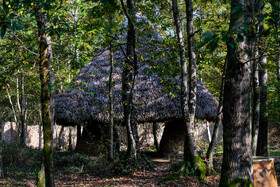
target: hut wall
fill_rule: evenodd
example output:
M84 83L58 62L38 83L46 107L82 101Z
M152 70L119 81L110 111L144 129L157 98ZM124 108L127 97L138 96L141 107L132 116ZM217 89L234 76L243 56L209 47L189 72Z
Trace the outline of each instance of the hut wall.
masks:
M78 143L76 151L79 153L87 154L96 156L97 155L101 152L102 149L107 149L103 147L102 146L107 143L105 143L102 136L102 128L101 130L102 125L99 125L97 122L89 120L85 127L80 139L79 143Z
M73 149L74 149L76 145L77 135L77 131L76 127L68 127L64 127L63 130L61 138L63 139L63 143L60 139L60 142L58 137L63 126L57 125L53 128L53 146L56 147L58 146L62 148L61 149L65 150L69 148L69 140L70 128L71 128L71 140ZM37 148L42 149L43 143L43 134L42 129L43 128L38 125L29 125L27 126L26 137L26 146L32 148ZM18 129L15 122L5 122L2 126L2 141L9 143L15 142L20 139L19 138ZM57 144L61 143L61 145Z
M182 154L183 152L184 136L184 123L181 121L172 121L174 122L170 122L166 123L163 135L160 144L160 151L164 156L168 157L173 153L178 154ZM209 138L207 128L207 121L203 121L199 120L195 123L194 131L195 139L199 146L200 143L204 143L208 144L209 142ZM213 129L214 127L214 123L212 122L208 122L210 131L210 136L212 136ZM221 140L222 134L221 129L220 127L220 132L218 136L218 140Z
M153 124L151 123L141 123L143 124L138 124L138 132L140 145L141 149L145 149L154 146L153 126ZM122 150L126 150L127 140L127 136L126 127L121 126L123 127L118 127L118 133L121 146L120 149ZM162 136L165 124L163 123L159 123L158 136L158 140L160 141Z
M153 125L152 123L146 123L142 124L138 124L139 142L140 140L141 149L149 148L150 147L154 146ZM207 129L207 121L203 120L196 120L194 131L195 137L196 142L209 143L209 139ZM166 131L170 131L170 136L172 136L177 137L180 133L182 137L180 141L183 141L184 131L184 127L182 123L180 122L172 122L171 125L175 127L168 129L167 127ZM124 150L126 149L127 141L126 128L124 127L118 127L118 132L120 140L121 145L121 149ZM159 142L161 141L165 127L165 123L159 123L159 134L158 138ZM214 123L212 122L208 122L211 136L212 136L213 131L214 127ZM222 134L222 128L220 128L220 132L217 139L221 140ZM170 121L169 123L166 124L170 124Z
M9 143L13 142L17 140L17 138L19 138L18 134L18 130L15 122L6 122L4 123L3 123L1 127L2 137L2 141Z

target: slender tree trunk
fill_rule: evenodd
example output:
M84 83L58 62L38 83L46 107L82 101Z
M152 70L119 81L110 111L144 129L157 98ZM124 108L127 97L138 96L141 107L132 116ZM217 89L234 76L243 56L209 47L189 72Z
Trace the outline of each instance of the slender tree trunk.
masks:
M261 64L261 62L262 58L259 58L261 54L261 47L257 47L261 44L261 38L259 38L258 41L253 43L253 55L254 59L253 64L253 79L252 77L253 83L253 90L252 117L252 155L256 155L257 144L258 140L259 127L260 119L260 81L259 74L260 76L259 68L259 64ZM255 0L254 3L254 13L258 15L260 15L264 12L262 11L263 1L261 0ZM256 34L260 33L260 31L263 31L263 22L258 22L256 25Z
M76 148L78 144L81 139L81 126L79 123L77 126L77 135Z
M17 117L14 105L12 101L11 96L7 87L6 90L9 100L13 113L14 117L15 123L18 124L18 120Z
M45 31L47 25L47 21L45 16L43 12L38 4L34 4L34 8L39 34L39 61L40 69L41 91L41 107L42 113L43 135L44 140L43 155L43 162L45 174L45 185L48 187L54 186L53 171L53 164L52 143L52 129L51 125L50 102L51 97L50 94L50 78L49 71L50 61L48 51L48 40Z
M224 69L222 77L222 81L220 89L219 103L217 113L216 119L212 136L212 139L207 151L206 156L207 161L208 159L207 169L207 173L210 174L213 169L213 155L215 147L217 142L219 131L219 129L222 124L223 113L222 112L223 108L224 96L225 75L226 66L227 62L224 65Z
M256 156L257 142L258 135L259 129L260 109L260 97L259 78L259 60L254 60L253 63L253 87L252 94L253 96L252 101L253 99L252 110L252 154ZM254 56L256 59L258 56L258 52L256 52Z
M113 97L113 90L112 92L113 86L113 53L112 43L110 43L110 66L109 83L109 103L110 127L110 157L113 161L114 157L114 120ZM112 19L111 20L112 22Z
M16 99L17 103L16 101L19 116L20 116L21 110L20 100L19 85L19 79L17 76L16 83L16 88L17 92L16 90L17 96L16 98L18 99Z
M203 180L206 176L206 170L205 165L203 161L199 156L196 147L194 136L194 124L195 120L196 102L196 87L197 83L196 72L196 64L195 45L193 21L193 5L192 0L185 0L186 7L187 21L188 48L189 62L188 79L189 83L188 86L189 90L188 107L188 115L184 118L186 123L186 127L184 145L184 163L190 162L193 169L195 169L197 175Z
M78 25L79 9L79 0L76 1L75 15L74 22L75 28L76 30ZM79 50L77 46L77 42L75 42L76 46L75 47L75 57L76 61L78 64L78 66L77 66L79 70L81 67L79 61ZM77 35L75 35L75 39L77 39Z
M261 57L262 55L262 57L259 62L260 67L259 72L259 77L260 97L260 112L259 127L259 131L257 141L257 146L256 155L259 156L268 156L268 116L267 107L268 103L267 96L267 81L268 77L267 68L267 59L266 54L262 52ZM260 32L264 31L263 23L261 23L260 26ZM260 53L261 53L262 49L259 49ZM259 41L263 42L263 39Z
M135 117L133 99L133 95L135 82L137 75L137 65L136 42L136 29L132 19L136 18L136 8L134 0L127 0L127 4L128 12L125 7L123 0L121 0L122 6L128 20L127 46L127 57L124 65L122 77L122 89L124 93L122 95L123 104L124 112L124 122L126 126L128 135L128 153L134 157L134 158L138 158L138 156L140 149L137 128L137 123Z
M54 72L50 66L49 76L50 78L50 111L51 129L51 137L52 135L51 143L52 151L54 148L53 135L55 124L54 114L55 110L54 97L54 90L53 92L54 84ZM53 60L53 56L51 44L51 38L49 37L47 37L47 45L48 43L47 51L47 56L51 67L51 63Z
M111 40L109 45L110 49L110 53L109 60L110 64L109 81L109 107L110 133L110 148L109 155L112 160L114 159L114 151L115 153L114 146L114 114L113 95L113 79L114 61L114 57L113 44L113 40ZM114 23L112 10L108 10L110 11L109 16L109 28L110 36L112 33L112 28Z
M260 85L260 114L259 127L259 131L257 141L257 146L256 155L259 156L268 156L268 116L267 107L268 103L267 98L267 69L266 64L267 66L267 60L265 55L264 55L261 60L259 73Z
M280 35L276 34L276 40L278 49L277 58L277 77L278 83L277 90L278 88L279 100L280 98L280 88L279 83L280 85L280 43L279 36ZM277 34L279 30L279 25L280 21L278 19L275 23L275 30ZM277 7L279 9L274 11L278 11L274 14L279 15L280 11L279 12L280 8L280 3L279 1L275 4Z
M20 113L21 121L21 135L20 133L21 140L21 144L24 145L25 145L25 101L24 86L24 72L22 68L21 69L21 111L20 109L21 115Z
M69 145L68 150L71 151L73 150L72 143L72 127L69 127Z
M39 123L39 149L43 148L42 147L42 112L43 111L39 110L39 121L38 119ZM41 109L41 106L40 107Z
M157 152L159 152L159 147L158 136L158 132L159 126L157 122L153 122L153 131L154 141L154 145L156 148Z
M64 126L63 124L59 133L58 139L59 141L58 145L57 145L59 149L63 149L64 135Z
M3 178L4 176L3 160L2 157L2 149L3 143L2 141L3 137L2 139L3 134L2 129L3 129L2 127L4 124L0 118L0 178ZM1 114L1 110L0 112Z
M2 148L3 144L2 146L2 140L0 140L0 178L4 178L4 170L3 165L2 152Z
M227 44L228 51L225 83L224 92L223 121L223 138L224 142L223 151L223 160L220 184L220 186L250 186L254 184L253 179L253 166L252 159L251 138L250 109L250 61L252 57L250 51L250 44L249 37L244 33L242 31L245 25L249 24L252 19L253 12L253 0L231 0L231 14L229 31L233 29L237 32L241 30L241 34L244 40L242 41L235 39L236 44L233 46Z
M187 80L187 66L185 54L185 42L183 36L183 32L181 26L178 8L177 0L172 0L172 6L174 21L176 27L176 31L178 43L179 52L180 56L181 72L181 106L183 117L185 120L187 115L188 98L187 85L188 87Z

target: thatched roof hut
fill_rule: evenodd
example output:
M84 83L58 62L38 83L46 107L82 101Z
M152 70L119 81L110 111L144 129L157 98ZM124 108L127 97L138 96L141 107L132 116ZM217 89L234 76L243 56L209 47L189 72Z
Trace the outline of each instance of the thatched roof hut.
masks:
M109 65L109 50L104 50L94 57L85 67L81 69L78 76L73 80L73 86L71 87L63 93L58 94L55 99L55 117L58 124L71 125L90 119L98 122L105 123L109 121L109 99L108 95ZM157 73L150 74L146 71L152 67L143 62L140 62L139 69L139 74L136 81L134 99L136 116L138 123L149 122L164 122L166 121L182 119L182 116L180 106L180 97L179 93L175 93L176 96L171 97L169 93L166 93L163 89L166 85L162 82ZM206 87L198 80L197 87L197 103L196 118L201 119L206 119L209 121L213 121L215 117L217 109L217 102ZM124 60L124 56L122 51L116 51L114 54L114 61L118 64L114 67L113 76L113 80L115 84L113 88L114 102L114 118L116 122L121 122L123 119L123 114L121 94L121 81L122 67ZM174 84L180 89L180 80L178 77L173 79ZM153 60L146 55L145 60Z

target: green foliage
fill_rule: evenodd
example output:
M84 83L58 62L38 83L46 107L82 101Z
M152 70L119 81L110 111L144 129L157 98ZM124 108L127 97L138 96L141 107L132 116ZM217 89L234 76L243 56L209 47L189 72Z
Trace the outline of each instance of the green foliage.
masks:
M40 168L42 160L42 154L40 150L27 148L28 147L23 147L16 143L7 144L3 143L2 146L2 153L3 165L5 172L6 176L16 178L19 180L25 179L28 176L36 176L38 171L40 170Z
M3 143L2 154L3 160L5 167L16 166L20 167L25 166L27 165L31 167L38 168L39 165L40 167L41 159L41 151L37 149L34 149L34 150L30 148L20 146L20 144L16 143L7 144Z
M195 156L194 161L194 167L195 165L194 171L195 169L201 181L202 180L206 178L206 163L205 165L204 160L201 159L200 156Z
M226 180L225 181L221 181L221 184L220 182L219 186L224 187L236 187L240 186L251 187L255 186L247 179L241 179L237 178L232 181L231 182Z
M162 179L158 182L158 185L160 185L164 183L164 182L178 180L179 178L179 174L178 173L174 173Z

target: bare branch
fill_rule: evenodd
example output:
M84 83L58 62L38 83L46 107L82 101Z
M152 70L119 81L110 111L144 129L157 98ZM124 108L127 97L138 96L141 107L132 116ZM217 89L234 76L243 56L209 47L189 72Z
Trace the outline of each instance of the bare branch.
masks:
M19 37L14 33L11 34L21 43L21 47L22 47L26 50L32 54L35 54L33 55L39 56L39 54L32 51L27 48Z

